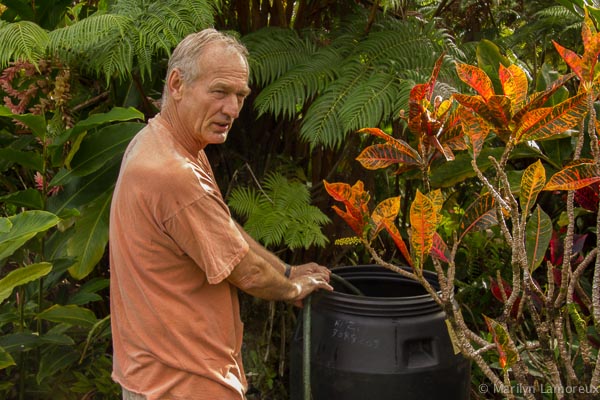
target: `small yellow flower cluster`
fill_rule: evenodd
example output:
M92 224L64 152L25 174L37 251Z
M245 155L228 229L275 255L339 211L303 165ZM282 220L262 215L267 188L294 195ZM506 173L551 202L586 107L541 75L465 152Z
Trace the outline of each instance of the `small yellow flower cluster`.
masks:
M335 240L335 245L337 246L352 245L358 245L362 243L360 238L356 236L351 236L353 237L348 237L340 238Z

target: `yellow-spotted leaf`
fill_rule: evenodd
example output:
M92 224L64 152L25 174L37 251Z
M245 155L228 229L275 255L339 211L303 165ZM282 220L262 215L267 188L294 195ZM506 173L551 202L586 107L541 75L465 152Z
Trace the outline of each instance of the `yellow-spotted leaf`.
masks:
M501 368L506 371L510 368L517 362L519 358L518 354L512 345L510 337L505 327L496 321L484 315L484 318L489 331L491 333L499 355L499 363Z
M557 190L577 190L600 181L600 175L597 174L594 163L588 160L582 160L581 162L572 164L564 168L560 171L554 174L543 189L548 191Z
M467 109L463 108L463 112L461 116L461 122L464 132L469 139L469 142L473 152L473 157L477 159L483 147L484 143L490 132L490 125L482 118L477 114Z
M417 152L409 145L403 141L394 139L394 142L388 142L381 144L377 144L369 146L362 151L356 159L364 168L372 170L380 169L396 164L411 165L415 166L420 164L421 158Z
M487 101L494 93L493 85L491 80L485 72L480 68L472 65L457 63L456 67L459 78L474 89L481 96Z
M539 160L525 169L521 180L520 191L520 201L522 212L526 215L533 207L539 194L543 189L546 183L546 177L545 170L540 160Z
M431 199L417 190L415 198L411 205L410 212L411 233L410 241L412 250L411 252L413 259L414 267L418 269L422 268L423 264L427 257L432 247L434 234L437 228L437 222L440 218L437 213L435 204Z
M556 135L561 134L577 125L587 112L587 93L581 93L562 102L551 108L547 108L537 109L525 114L522 119L522 123L516 131L514 137L516 143L520 143L532 140L542 140L551 138Z
M497 218L495 206L495 201L493 197L489 192L479 197L466 209L459 226L458 236L460 241L469 231L480 231L496 224L497 222Z
M371 234L373 239L384 227L384 223L388 223L392 225L397 217L400 209L400 197L399 196L395 197L392 197L384 200L377 205L371 215L371 219L375 227Z
M503 89L504 95L508 97L512 104L512 112L516 112L516 110L520 105L526 101L528 92L528 81L525 72L518 66L514 64L509 66L508 68L501 64L499 65L499 76Z

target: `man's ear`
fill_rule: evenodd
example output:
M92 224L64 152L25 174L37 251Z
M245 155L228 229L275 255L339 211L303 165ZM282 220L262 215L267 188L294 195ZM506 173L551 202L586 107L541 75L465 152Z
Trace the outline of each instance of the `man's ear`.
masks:
M176 100L178 100L181 98L184 84L181 74L180 69L174 68L171 72L167 79L167 87L170 93L170 97Z

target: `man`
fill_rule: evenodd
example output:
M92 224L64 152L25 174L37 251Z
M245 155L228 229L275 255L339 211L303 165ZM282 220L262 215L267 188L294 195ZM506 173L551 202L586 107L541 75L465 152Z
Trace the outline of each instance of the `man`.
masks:
M224 202L203 149L208 145L223 143L249 92L248 82L249 72L245 48L233 38L211 29L187 36L177 47L169 61L161 111L132 141L125 153L111 208L110 227L111 311L114 355L113 378L123 387L124 399L225 400L243 399L247 387L241 359L242 330L237 293L238 288L261 299L299 302L313 291L320 289L330 290L328 269L311 262L289 270L284 263L253 240L233 220Z

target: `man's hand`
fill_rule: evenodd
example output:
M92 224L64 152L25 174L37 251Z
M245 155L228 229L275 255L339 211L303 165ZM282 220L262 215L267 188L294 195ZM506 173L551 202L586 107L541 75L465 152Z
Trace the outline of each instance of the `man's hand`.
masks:
M314 263L309 263L293 267L291 271L290 278L291 282L298 288L298 295L292 300L294 305L301 308L303 299L313 292L320 289L324 289L329 291L333 291L333 287L329 285L330 275L330 270L327 268Z
M328 268L313 262L305 264L299 265L292 267L290 274L290 279L291 279L307 275L312 276L319 277L323 279L327 282L329 282L331 272Z

